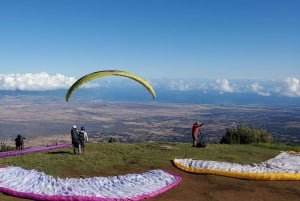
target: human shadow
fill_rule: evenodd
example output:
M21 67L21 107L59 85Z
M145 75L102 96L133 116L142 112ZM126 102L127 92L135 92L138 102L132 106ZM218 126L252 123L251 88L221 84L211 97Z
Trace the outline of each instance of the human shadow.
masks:
M52 152L47 152L47 154L72 154L72 152L68 151L50 151Z

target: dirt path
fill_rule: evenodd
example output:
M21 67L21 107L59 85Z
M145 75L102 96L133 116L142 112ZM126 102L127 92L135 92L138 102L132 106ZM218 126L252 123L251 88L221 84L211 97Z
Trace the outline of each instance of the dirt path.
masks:
M166 169L171 172L182 176L182 180L180 184L174 188L161 195L151 199L146 199L149 201L300 201L300 181L265 181L243 180L220 176L208 175L203 175L184 172L171 165Z

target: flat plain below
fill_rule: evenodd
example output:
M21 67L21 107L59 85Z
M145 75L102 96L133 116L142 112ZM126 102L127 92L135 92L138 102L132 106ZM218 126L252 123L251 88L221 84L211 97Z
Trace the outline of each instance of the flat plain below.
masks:
M26 138L27 147L29 147L41 145L40 140L44 145L58 142L60 143L68 141L71 127L75 124L79 127L84 126L88 132L90 138L96 141L108 141L111 137L120 142L126 142L130 143L135 142L155 141L168 142L191 142L191 126L196 121L200 121L204 123L201 131L208 142L215 143L219 142L226 129L234 125L250 125L260 129L266 129L273 137L277 141L282 141L292 143L300 144L300 108L288 106L228 105L175 104L171 103L147 102L110 102L98 100L84 101L71 101L67 103L63 99L57 98L34 97L28 96L4 96L0 102L0 141L13 144L17 134L22 133Z

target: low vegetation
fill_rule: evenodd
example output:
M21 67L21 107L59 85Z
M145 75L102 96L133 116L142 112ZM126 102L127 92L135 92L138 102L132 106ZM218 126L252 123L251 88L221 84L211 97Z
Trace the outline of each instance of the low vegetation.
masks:
M15 147L8 146L6 143L1 141L0 144L0 152L10 151L15 150Z
M220 142L220 143L229 144L243 144L262 143L272 143L273 139L271 135L264 129L257 129L251 126L240 125L236 126L237 127L227 129L225 135L224 134Z

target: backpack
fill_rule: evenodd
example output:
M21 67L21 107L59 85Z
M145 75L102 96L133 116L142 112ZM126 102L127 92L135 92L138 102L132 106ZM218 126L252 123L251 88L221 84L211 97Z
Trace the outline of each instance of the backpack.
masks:
M78 138L78 130L74 129L71 130L72 143L75 144L73 143L78 143L79 139Z
M206 146L207 145L203 142L201 141L197 143L196 147L201 148L205 148Z
M84 131L79 131L79 140L80 142L84 142L85 141L84 136Z
M23 143L23 139L25 139L20 135L18 135L16 139L17 142L21 144Z

